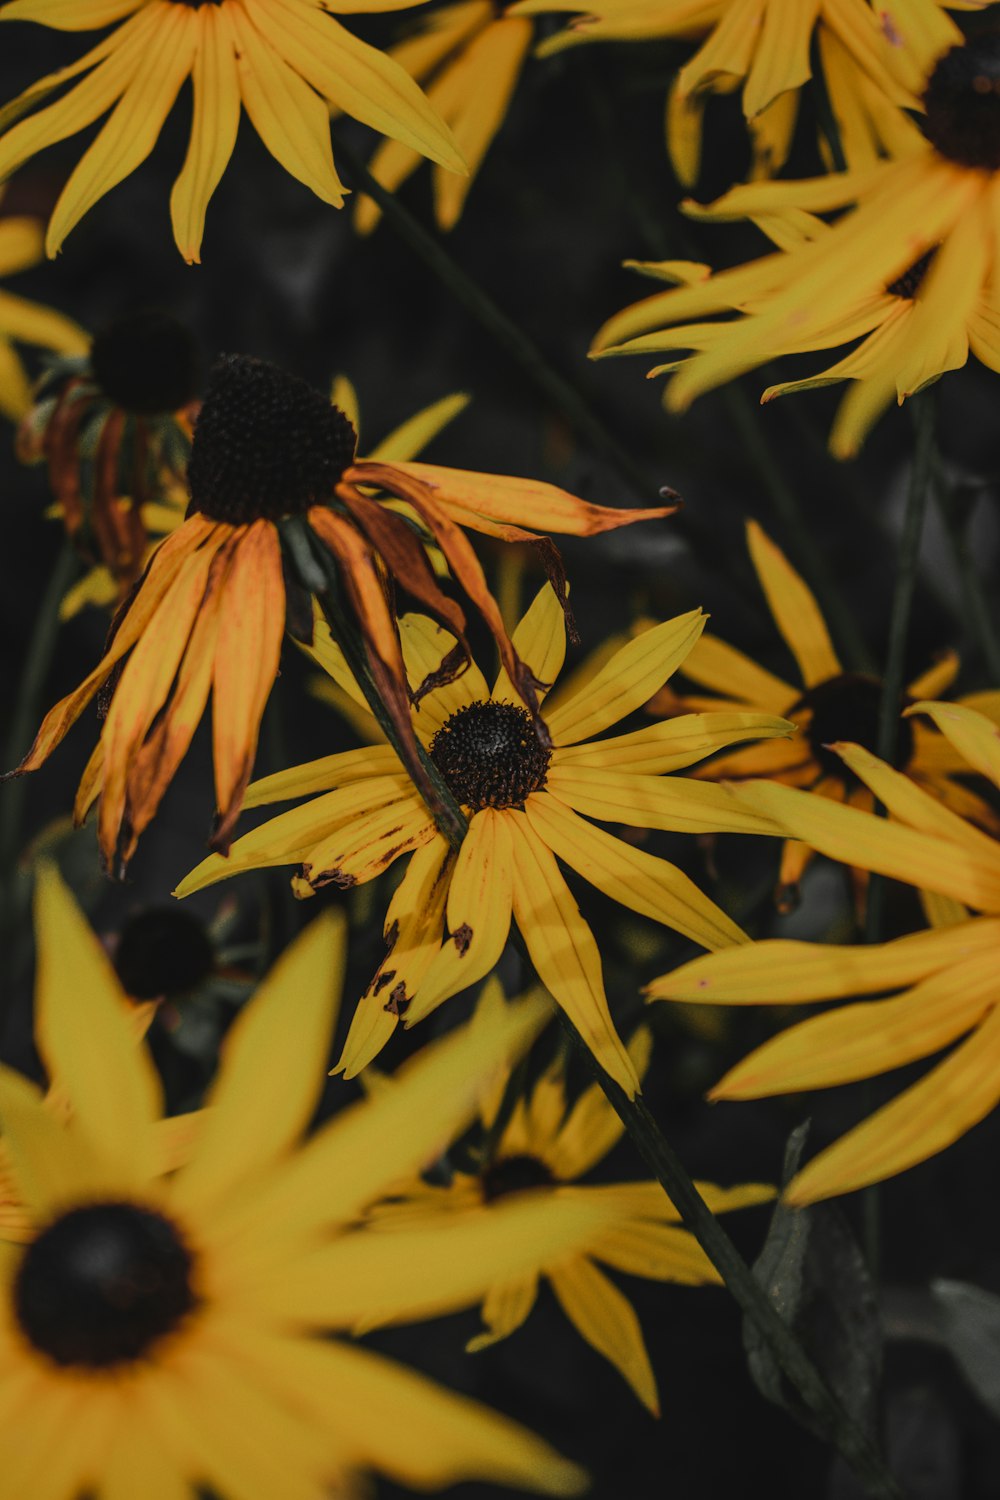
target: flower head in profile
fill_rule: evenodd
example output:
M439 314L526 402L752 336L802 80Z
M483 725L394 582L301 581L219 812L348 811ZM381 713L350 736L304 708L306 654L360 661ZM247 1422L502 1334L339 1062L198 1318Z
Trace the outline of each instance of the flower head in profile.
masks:
M0 414L12 421L19 421L31 405L31 382L17 351L16 345L25 345L67 355L79 355L85 351L88 341L86 333L74 321L53 309L4 290L0 290ZM36 218L4 214L0 219L0 278L5 279L37 264L44 258L42 225ZM0 186L0 205L5 190Z
M36 388L31 408L24 416L18 432L18 456L26 463L45 461L57 512L77 549L111 581L114 603L121 603L148 560L151 537L171 532L182 521L187 497L183 485L200 382L201 358L197 343L186 327L160 310L144 309L117 319L94 337L87 354L55 361Z
M376 1228L398 1233L419 1224L488 1222L499 1206L529 1192L533 1199L599 1202L615 1215L612 1222L598 1229L590 1241L553 1260L543 1254L515 1278L500 1278L490 1287L481 1304L485 1330L466 1346L473 1353L512 1335L530 1317L542 1278L548 1281L560 1306L585 1340L617 1368L641 1401L656 1414L660 1413L657 1386L638 1318L632 1305L604 1268L627 1275L688 1285L718 1283L721 1278L656 1180L580 1183L621 1140L624 1127L597 1083L571 1103L562 1064L557 1061L506 1111L511 1073L500 1069L482 1092L479 1105L480 1143L469 1152L476 1159L460 1166L447 1159L446 1171L393 1190L392 1198L372 1209L367 1221ZM756 1182L727 1189L700 1182L697 1189L715 1213L770 1201L775 1189ZM480 997L473 1026L503 1010L505 1004L498 980L491 980ZM639 1075L644 1077L650 1054L650 1035L642 1028L632 1039L628 1050Z
M598 946L559 868L560 859L607 896L711 949L746 940L740 929L675 866L595 826L590 818L639 828L691 832L775 830L768 819L742 813L725 788L666 773L689 766L723 744L789 733L786 720L759 713L689 715L605 739L599 735L643 706L688 653L704 626L698 610L650 629L619 651L577 691L544 711L552 748L542 743L504 668L490 687L475 663L457 677L439 672L454 650L454 638L426 617L410 615L400 622L411 681L430 685L413 710L414 730L470 822L457 853L443 838L394 750L389 745L336 754L263 779L248 794L249 807L319 792L313 799L258 826L233 844L229 858L209 857L181 882L175 894L186 895L244 869L297 865L293 888L303 897L330 883L346 887L370 880L405 855L410 861L389 905L384 926L388 952L357 1008L338 1068L352 1075L371 1062L401 1019L412 1026L448 998L487 976L499 960L514 920L542 983L572 1020L603 1067L632 1095L639 1078L609 1014ZM564 610L546 585L514 631L514 648L541 684L555 682L565 657ZM358 689L330 638L318 631L313 654L344 691L358 701Z
M669 410L682 411L699 395L780 355L814 352L863 341L827 370L811 378L768 388L764 401L787 390L852 380L832 433L832 449L841 457L853 456L875 419L894 398L900 402L940 375L964 365L970 351L991 369L1000 370L1000 318L993 273L999 251L996 228L1000 189L1000 38L989 34L947 51L934 67L923 94L922 132L891 158L862 168L800 182L755 183L735 188L709 207L685 206L691 216L710 220L749 219L763 223L780 247L776 254L708 277L703 267L674 262L646 268L679 285L626 309L604 325L595 339L594 355L693 351L688 357L657 367L655 373L675 371L664 395ZM831 226L814 216L848 208ZM736 312L719 322L698 321Z
M438 227L445 232L456 225L473 182L506 115L531 44L534 23L521 17L505 13L491 0L456 0L423 19L418 29L388 51L426 90L427 98L453 132L453 138L469 169L466 177L433 166L434 211ZM401 141L386 141L378 148L369 166L373 176L386 188L394 192L421 164L421 155ZM380 209L370 197L360 197L355 213L355 225L361 233L369 233L379 221Z
M893 0L875 5L866 0L715 0L522 0L511 8L515 16L561 11L583 12L538 49L545 55L584 41L672 39L700 43L677 75L666 103L667 144L680 182L691 187L699 175L705 105L710 96L739 91L753 146L752 177L770 176L784 165L792 143L803 90L816 81L813 61L817 59L843 152L850 166L864 166L905 142L914 130L903 109L919 107L919 92L929 67L942 51L962 40L960 31L943 9L949 0ZM971 0L965 8L975 8L987 0ZM821 138L825 156L830 157L829 144Z
M827 1087L885 1073L953 1048L920 1079L810 1162L793 1180L785 1194L792 1204L803 1204L879 1182L938 1153L971 1129L1000 1102L1000 844L858 744L836 747L853 774L887 807L889 820L775 783L749 782L739 793L744 802L783 823L784 831L829 855L925 890L937 927L889 942L855 947L777 940L760 942L742 951L696 960L658 978L646 989L650 997L710 1004L791 1004L870 996L791 1027L738 1064L712 1090L712 1098L739 1099ZM910 715L929 715L968 767L1000 788L1000 731L992 720L965 705L928 702L912 705Z
M55 256L68 234L97 201L147 159L187 78L193 81L193 109L187 155L170 197L175 241L186 261L199 262L207 207L233 152L242 111L278 164L329 204L341 208L345 191L336 172L330 143L329 108L334 105L373 129L401 141L453 172L466 170L448 130L405 69L377 49L357 39L331 12L351 14L406 6L411 0L214 0L86 0L54 5L50 0L10 0L0 17L4 21L31 21L69 31L85 31L121 22L79 60L38 81L8 106L4 115L13 122L0 137L0 179L8 176L38 152L109 115L68 179L50 219L46 242L47 254ZM56 102L39 105L57 91Z
M50 711L17 774L38 768L102 687L104 716L100 739L81 780L74 813L80 822L97 800L100 847L109 868L122 869L154 816L212 695L217 820L211 845L227 848L251 773L263 711L276 676L287 614L290 630L311 637L313 611L302 579L285 587L281 522L308 522L309 583L316 577L317 555L334 566L364 642L372 677L405 745L413 743L409 696L386 576L455 630L458 644L444 675L459 670L464 650L465 614L455 598L442 590L425 550L433 544L494 633L509 676L531 712L538 715L535 679L516 653L463 526L506 540L535 540L551 567L553 547L535 528L585 535L673 512L674 504L648 510L617 510L589 504L549 484L412 463L358 459L353 424L320 392L269 362L233 355L218 362L198 416L187 473L191 499L187 519L155 551L135 589L115 617L103 657L83 683ZM420 530L386 504L387 494L405 501ZM414 752L410 770L422 773Z
M548 1011L529 1003L428 1050L391 1096L354 1105L304 1140L323 1082L317 1061L328 1045L343 962L341 928L324 916L288 949L229 1032L220 1072L180 1161L163 1162L160 1084L145 1049L136 1042L108 961L56 875L43 871L39 886L38 1036L68 1104L60 1119L26 1077L0 1069L0 1114L10 1166L28 1215L21 1243L0 1245L0 1402L5 1415L3 1494L74 1500L83 1492L108 1500L210 1489L224 1500L253 1493L318 1499L332 1490L354 1494L357 1474L373 1469L422 1490L477 1476L551 1494L578 1494L584 1476L516 1424L348 1341L324 1336L367 1322L416 1319L475 1303L498 1275L520 1273L546 1244L557 1257L593 1235L609 1215L602 1204L519 1202L489 1225L420 1226L391 1238L353 1227L374 1198L445 1145L472 1117L479 1085L501 1057L523 1049Z
M668 686L650 704L651 711L672 714L708 710L759 711L783 715L800 730L789 740L771 740L722 754L691 772L695 776L732 783L763 776L812 791L815 795L871 811L875 802L870 791L831 746L841 741L857 742L870 751L876 750L883 684L877 677L843 670L815 597L781 551L754 521L747 524L748 549L775 624L799 670L799 682L788 683L710 633L702 636L684 661L682 675L703 692ZM967 785L968 764L946 739L920 720L904 716L899 726L896 767L956 812L992 832L1000 832L1000 821L986 800ZM946 691L957 675L960 662L950 652L908 685L898 707ZM778 892L779 905L792 906L799 881L813 853L808 843L789 839L783 847ZM979 694L970 700L1000 716L1000 694Z

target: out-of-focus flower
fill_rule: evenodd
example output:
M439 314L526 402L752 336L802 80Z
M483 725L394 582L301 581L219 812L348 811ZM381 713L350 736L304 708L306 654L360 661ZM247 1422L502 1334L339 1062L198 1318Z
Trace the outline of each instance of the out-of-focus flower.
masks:
M665 774L690 765L723 744L789 733L787 721L765 713L689 715L607 739L594 738L641 707L685 658L704 626L698 610L650 629L617 653L583 688L546 715L552 749L542 743L503 668L491 689L476 664L441 682L440 668L454 650L454 638L425 617L410 615L399 622L411 680L432 685L413 709L414 729L470 823L458 853L446 843L392 748L387 745L337 754L265 778L248 791L248 807L318 792L325 794L264 823L234 843L229 858L209 857L181 882L175 894L183 896L242 870L287 864L301 867L292 887L302 897L331 882L346 888L370 880L403 855L413 855L386 913L387 954L357 1008L339 1065L350 1077L376 1057L402 1017L407 1027L494 969L515 920L541 981L572 1019L601 1065L632 1095L639 1079L608 1013L599 948L556 862L562 860L606 895L712 949L746 940L740 929L676 867L594 826L587 818L675 832L775 831L768 819L744 815L725 788ZM540 684L556 680L565 656L565 622L560 602L546 585L514 633L515 648ZM358 689L330 637L319 630L313 655L340 687L357 701Z
M531 43L533 22L501 11L492 0L458 0L421 19L420 29L388 52L426 89L428 99L449 127L470 171L465 178L433 166L434 209L439 228L447 232L458 222L473 181L505 117ZM421 155L401 141L386 141L378 148L369 166L374 177L393 192L421 165ZM381 211L371 198L361 197L355 211L355 225L361 233L369 233L379 221Z
M0 1261L0 1398L7 1419L2 1492L10 1498L44 1491L55 1500L70 1500L85 1491L105 1500L210 1489L221 1496L355 1494L358 1471L374 1469L421 1489L479 1476L551 1494L578 1494L583 1474L523 1428L368 1351L320 1335L368 1321L419 1319L476 1302L499 1274L521 1274L546 1244L556 1257L591 1237L610 1214L600 1203L517 1202L487 1226L451 1224L385 1236L351 1227L402 1171L413 1172L473 1117L479 1086L503 1055L524 1049L548 1009L524 1004L428 1049L390 1097L360 1102L303 1142L318 1099L343 966L342 926L326 915L289 948L229 1032L220 1073L180 1162L163 1162L160 1084L148 1056L137 1043L106 957L54 873L43 871L39 884L38 1036L67 1100L63 1119L47 1106L35 1085L10 1069L0 1069L0 1100L9 1168L27 1213L21 1245L6 1245Z
M211 846L227 849L251 773L263 711L277 673L288 602L291 628L311 636L311 605L300 580L287 595L279 523L288 516L305 518L318 548L332 559L366 645L373 678L402 736L412 742L409 694L385 574L454 628L460 644L443 671L457 673L463 660L465 615L455 599L442 591L428 560L422 536L438 546L456 580L479 608L497 641L507 672L531 710L537 712L536 682L514 649L463 526L506 540L546 542L530 526L584 536L674 512L676 505L630 510L594 506L549 484L408 462L383 462L356 458L356 434L348 418L308 384L264 361L236 355L219 361L198 417L187 473L191 502L186 521L160 544L133 593L115 618L103 657L83 683L50 711L17 775L42 765L95 695L106 686L102 734L80 783L74 814L79 822L99 798L98 833L105 861L115 869L126 865L188 748L212 692L217 820ZM384 494L397 495L420 519L422 535L385 505Z
M31 384L15 346L21 344L70 355L83 353L88 343L87 335L75 322L55 310L16 295L0 289L0 414L12 421L19 421L31 405ZM0 218L0 278L5 279L37 264L44 258L43 234L40 222L34 218L8 215ZM4 190L0 186L0 204Z
M821 64L822 78L845 159L851 167L870 165L879 155L900 148L915 132L903 108L919 109L919 95L929 69L941 52L961 41L961 32L943 8L979 9L984 0L803 0L595 0L520 0L509 13L525 16L556 11L585 12L538 48L541 56L578 43L609 40L638 41L664 38L697 41L702 45L679 71L667 100L666 138L677 176L687 187L695 184L700 168L704 108L709 96L742 90L742 107L752 136L754 178L778 171L787 159L798 116L801 90L813 80L813 46ZM829 162L829 143L820 139Z
M166 534L181 523L187 498L183 485L200 380L200 353L190 332L175 319L159 311L145 310L121 317L95 336L87 354L55 361L39 384L18 430L17 453L24 463L46 462L56 510L75 545L101 572L87 575L64 602L63 617L68 617L87 601L111 593L108 602L121 603L149 559L151 537Z
M874 797L830 746L841 741L857 742L872 752L876 749L882 689L879 678L843 670L815 598L780 550L754 521L747 524L748 549L776 627L799 669L800 685L785 682L718 637L705 633L683 663L682 675L712 695L688 692L684 687L667 687L649 704L652 712L671 713L721 709L781 714L801 731L792 739L763 742L721 755L693 771L692 775L730 783L761 776L811 790L815 795L872 811ZM997 834L1000 820L987 802L966 784L968 765L955 748L934 729L904 716L899 727L896 767L963 817ZM949 653L908 685L898 707L946 691L959 671L958 657ZM794 839L784 845L779 880L779 901L792 904L798 882L813 853L808 844ZM975 695L971 701L1000 717L1000 693Z
M469 1342L468 1349L475 1352L509 1336L526 1321L535 1303L541 1278L548 1280L559 1303L584 1339L617 1368L641 1401L658 1415L658 1391L639 1321L632 1304L601 1267L635 1276L695 1286L722 1280L694 1237L681 1226L677 1209L656 1180L578 1184L619 1142L625 1128L596 1083L570 1105L562 1064L555 1063L524 1097L517 1098L506 1122L494 1137L510 1076L500 1069L481 1097L479 1114L483 1135L475 1169L450 1166L448 1183L416 1179L373 1210L367 1222L392 1232L425 1223L490 1221L496 1207L516 1194L530 1193L533 1198L600 1202L615 1213L614 1221L598 1230L591 1241L555 1261L542 1254L516 1278L497 1279L481 1304L486 1331ZM776 1193L769 1185L751 1183L728 1189L699 1182L698 1189L715 1213L769 1201ZM478 1003L474 1025L503 1010L505 1003L498 981L488 983ZM628 1049L640 1078L645 1075L650 1049L648 1032L637 1031Z
M707 277L703 266L674 262L649 270L681 285L630 307L604 325L595 339L594 355L689 349L694 353L655 371L676 371L664 394L668 410L683 411L697 396L778 356L834 348L861 338L860 346L818 377L769 388L765 400L790 389L848 379L856 382L840 410L831 445L840 456L853 455L875 418L893 398L901 401L940 375L964 365L970 351L991 369L1000 371L1000 317L994 274L1000 251L996 230L1000 198L1000 39L989 35L947 52L935 66L923 95L923 132L895 157L872 166L801 182L754 183L733 189L710 207L685 206L691 216L712 220L748 218L762 224L781 248L777 254ZM857 205L828 227L812 216ZM739 315L721 323L691 321L733 310Z
M889 820L773 783L750 782L739 794L747 804L781 821L786 833L833 857L944 896L947 925L882 944L851 947L776 940L689 963L655 980L646 990L650 997L713 1004L789 1004L892 993L891 997L840 1007L787 1030L740 1062L711 1092L713 1098L742 1099L831 1086L888 1072L961 1043L918 1081L809 1163L792 1181L785 1195L793 1204L805 1204L888 1178L944 1149L980 1121L1000 1098L1000 844L862 747L843 744L836 747L850 769L888 809ZM910 714L928 714L968 766L1000 788L1000 731L992 720L963 705L927 702L913 705ZM972 917L959 903L985 914Z
M272 157L326 202L341 208L345 194L334 165L328 131L331 103L376 130L400 140L450 170L463 174L465 166L448 129L403 67L351 34L330 12L349 14L405 7L411 0L222 0L195 4L182 0L11 0L0 13L2 21L31 21L73 32L122 23L76 62L36 82L3 111L9 126L0 137L0 177L7 177L39 151L111 114L65 184L49 223L45 250L55 256L68 234L96 202L147 159L186 79L193 79L193 114L187 155L170 197L175 241L186 261L199 262L207 206L233 153L242 109ZM50 94L79 79L53 103L37 108Z

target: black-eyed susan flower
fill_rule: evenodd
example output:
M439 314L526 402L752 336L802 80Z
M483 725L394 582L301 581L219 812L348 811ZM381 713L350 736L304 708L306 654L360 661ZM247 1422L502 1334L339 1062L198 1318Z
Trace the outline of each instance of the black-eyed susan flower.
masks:
M427 98L451 129L456 144L469 168L466 178L435 165L433 169L434 213L439 229L450 230L460 218L471 185L505 117L532 41L533 23L527 19L505 13L491 0L458 0L428 15L417 31L389 50L391 55L426 89ZM374 178L393 192L420 166L422 156L402 141L386 141L378 148L369 166ZM381 211L370 197L359 199L354 222L360 233L369 233L379 221Z
M940 895L946 924L883 944L850 947L777 940L760 942L739 953L699 959L655 980L648 988L649 997L712 1004L792 1004L854 996L885 996L838 1008L788 1029L738 1064L712 1089L712 1098L740 1099L830 1086L884 1073L956 1046L923 1077L808 1164L786 1189L791 1203L803 1204L881 1181L941 1151L978 1123L1000 1100L1000 844L859 745L836 746L852 773L888 808L889 820L770 782L749 783L739 794L748 804L781 822L787 835L805 840L826 854ZM928 714L968 766L1000 788L1000 731L992 720L964 705L918 702L909 714Z
M474 1476L555 1494L577 1494L584 1484L582 1472L517 1425L331 1333L368 1321L419 1318L473 1303L505 1269L518 1275L548 1242L553 1255L569 1251L609 1216L602 1204L519 1202L485 1226L450 1224L387 1237L351 1227L372 1201L447 1142L474 1114L479 1083L504 1056L524 1048L548 1008L524 1005L430 1049L389 1098L361 1102L303 1141L318 1098L343 961L341 928L323 917L288 950L229 1032L222 1067L181 1162L166 1171L158 1143L162 1106L159 1083L145 1049L137 1046L105 956L55 875L43 872L39 892L39 1028L67 1101L66 1118L58 1119L29 1079L0 1069L0 1112L8 1162L29 1218L21 1244L0 1246L0 1404L5 1434L2 1494L74 1500L83 1492L105 1500L191 1495L201 1485L226 1500L253 1495L319 1500L332 1491L354 1493L357 1472L374 1469L423 1490Z
M700 394L780 355L828 349L862 338L859 348L806 384L855 380L834 431L835 452L851 455L878 414L894 396L900 402L943 373L964 365L970 351L992 370L1000 369L1000 322L995 299L995 269L1000 248L995 229L1000 190L1000 40L989 34L951 49L936 63L923 94L922 132L892 158L864 168L802 182L756 183L733 189L708 208L686 205L693 217L770 219L783 252L702 280L700 268L667 267L666 279L691 282L638 304L610 321L597 335L595 354L691 349L691 356L661 368L675 371L664 395L669 410L682 411ZM831 212L856 205L823 231L809 215ZM721 325L692 321L732 308L739 314ZM802 382L769 388L765 399Z
M466 1346L472 1353L512 1335L530 1316L542 1279L548 1280L561 1307L585 1340L617 1368L641 1401L655 1414L660 1413L657 1386L638 1317L630 1301L604 1268L634 1276L688 1285L719 1283L721 1278L693 1236L680 1226L680 1215L657 1181L580 1183L621 1140L624 1127L598 1085L593 1085L574 1101L569 1100L562 1063L556 1062L538 1080L527 1095L517 1098L504 1127L494 1135L510 1075L499 1069L480 1099L481 1144L470 1149L477 1159L474 1169L451 1164L448 1183L418 1178L372 1210L368 1221L387 1231L404 1230L420 1223L489 1221L498 1206L516 1195L598 1202L615 1212L614 1222L599 1228L589 1242L554 1260L542 1254L516 1278L498 1279L481 1303L485 1330ZM766 1202L775 1196L773 1187L754 1183L727 1189L699 1182L698 1190L715 1213ZM498 981L489 981L478 1003L474 1025L503 1009L505 1003ZM650 1055L650 1035L640 1028L628 1047L638 1075L644 1076Z
M56 510L75 545L111 581L113 601L118 604L132 586L148 560L150 536L165 534L181 523L186 497L183 486L200 378L200 354L192 334L174 318L158 310L141 310L118 319L93 338L88 353L54 362L38 386L18 431L18 455L25 463L46 462ZM98 580L89 578L71 600L71 608L99 591Z
M15 348L20 344L68 355L81 354L87 349L87 334L72 320L55 310L23 298L4 289L0 293L0 414L12 421L19 421L31 405L31 381ZM36 265L44 258L42 226L38 220L23 216L6 215L0 218L0 280ZM4 192L0 187L0 204Z
M703 634L683 663L682 675L708 694L668 686L650 705L650 710L668 713L709 710L755 711L779 714L797 725L799 733L790 739L765 742L722 754L691 772L695 776L737 784L749 777L766 777L809 790L818 795L872 811L873 795L830 746L846 740L875 751L883 685L877 677L843 670L815 597L781 551L754 521L747 524L748 549L775 625L798 668L800 682L789 684L713 634ZM962 816L994 832L1000 832L1000 821L988 803L965 783L969 767L947 739L918 720L904 716L899 727L896 768ZM899 711L917 699L940 696L953 682L960 667L955 653L948 653L907 686ZM807 843L792 839L784 845L779 878L779 902L790 903L812 852ZM1000 717L1000 694L979 695L974 700Z
M279 523L289 517L305 517L317 543L336 562L345 597L353 609L383 701L404 739L412 737L408 696L396 625L384 581L386 574L463 635L466 617L455 599L441 591L419 534L382 502L386 493L404 499L494 633L509 675L533 712L537 706L535 681L517 656L463 526L506 540L541 540L535 527L584 536L674 511L673 504L649 510L619 510L589 504L549 484L414 463L357 459L355 431L347 417L320 392L268 362L235 355L219 362L198 416L187 475L191 499L188 517L155 551L140 581L113 623L104 656L84 682L50 711L17 774L41 766L94 696L108 683L101 737L81 780L76 805L77 820L99 799L98 832L104 858L111 867L124 866L155 813L212 694L217 819L212 847L227 848L253 765L261 718L277 672L286 619L286 590ZM292 624L300 632L311 632L311 609L299 583L291 599ZM461 650L447 670L460 669Z
M329 109L332 104L376 130L401 141L450 170L463 174L465 167L448 130L405 68L357 38L331 12L350 14L387 8L384 0L182 0L85 0L70 5L40 0L13 0L2 8L3 21L31 21L69 31L85 31L121 22L78 61L40 80L6 108L14 123L0 136L0 179L8 176L39 151L110 115L68 179L51 217L46 238L47 253L54 256L71 230L96 202L147 159L186 79L193 80L193 112L187 156L171 193L171 215L177 247L188 262L199 262L207 207L233 152L242 110L268 150L284 168L326 202L341 208L345 192L335 169L330 143ZM69 84L54 103L38 105ZM404 7L409 0L390 0L390 8Z
M906 141L913 130L902 108L917 108L919 91L930 65L941 52L961 40L961 33L943 8L947 0L894 0L872 4L865 0L677 0L580 0L521 0L510 9L517 16L563 10L583 13L538 49L544 55L577 43L606 40L637 41L667 38L701 43L678 73L666 103L667 144L679 179L688 187L696 181L700 166L703 113L709 96L739 91L753 146L752 176L767 176L780 169L788 155L798 115L801 90L813 79L814 57L818 58L842 148L850 166L869 165L876 157ZM986 0L972 0L966 8L976 8Z
M599 949L558 865L561 859L607 896L711 949L746 940L741 930L676 867L596 827L590 818L642 828L692 832L774 830L768 819L742 813L724 788L665 773L688 766L721 744L790 732L786 720L767 714L690 715L606 739L595 738L642 706L685 657L704 627L700 610L651 628L614 655L581 689L545 713L552 748L542 743L503 668L491 688L475 663L457 678L439 670L454 650L454 638L424 616L405 616L400 630L413 683L432 684L413 709L414 730L470 823L457 852L445 841L391 746L340 753L266 778L250 789L248 806L314 793L324 794L263 824L234 843L229 858L209 857L181 882L175 894L184 896L241 870L291 864L299 867L292 887L302 897L329 883L347 887L371 880L404 854L412 857L385 915L387 954L357 1008L338 1068L351 1076L376 1057L401 1018L408 1027L494 969L515 921L541 981L572 1020L601 1064L631 1095L639 1078L608 1012ZM565 655L565 621L560 603L546 585L514 632L514 648L540 682L552 684ZM343 689L357 701L359 692L330 638L318 631L313 655Z

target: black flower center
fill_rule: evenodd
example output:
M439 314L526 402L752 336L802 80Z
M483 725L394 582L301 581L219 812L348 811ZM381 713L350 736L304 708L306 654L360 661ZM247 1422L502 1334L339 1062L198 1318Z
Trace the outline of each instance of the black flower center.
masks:
M192 508L214 519L236 525L305 512L312 504L328 498L356 451L356 434L348 418L319 391L274 364L244 355L223 356L215 365L196 425L187 474Z
M15 1278L13 1292L15 1316L24 1335L37 1350L60 1365L102 1368L134 1362L147 1354L156 1341L174 1330L197 1304L191 1285L192 1258L173 1223L159 1214L124 1202L108 1202L74 1209L58 1218L29 1245Z
M914 300L921 286L928 269L936 253L936 247L924 253L915 261L898 277L887 285L886 291L890 294L908 300Z
M200 381L201 352L190 332L170 315L157 310L141 310L117 319L95 337L90 350L90 364L93 375L103 391L117 406L138 415L166 414L177 411L195 399Z
M813 754L825 774L849 782L855 779L839 756L824 747L830 744L845 741L859 744L873 753L877 752L878 727L882 689L881 683L877 678L859 674L842 674L817 685L805 694L795 708L811 708L812 716L807 733ZM898 730L895 766L904 770L912 757L914 746L912 729L907 719L901 719ZM901 698L900 710L904 709L907 700Z
M457 801L477 811L486 807L503 808L522 807L527 797L544 786L551 752L539 742L532 720L525 709L507 702L479 701L457 710L434 736L429 752Z
M984 36L975 41L953 48L942 56L932 72L923 100L926 112L924 127L926 136L938 152L963 166L992 170L1000 169L1000 36Z
M496 1159L483 1174L481 1180L484 1201L490 1202L506 1195L552 1184L554 1180L550 1168L540 1159L527 1153Z
M147 1000L191 990L210 973L214 962L212 944L201 922L189 912L172 907L154 907L133 916L124 926L114 958L115 969L127 993L136 999Z

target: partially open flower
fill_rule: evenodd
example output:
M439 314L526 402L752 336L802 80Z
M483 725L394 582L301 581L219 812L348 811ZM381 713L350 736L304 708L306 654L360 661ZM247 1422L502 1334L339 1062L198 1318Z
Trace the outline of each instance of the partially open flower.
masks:
M291 628L310 635L313 611L306 590L325 587L322 565L333 567L362 639L374 688L397 730L415 776L421 773L408 707L410 700L388 580L392 580L451 629L458 644L443 673L456 676L464 657L465 615L459 603L443 591L428 560L426 545L437 544L459 586L476 605L495 636L506 671L537 725L539 682L515 651L463 525L504 540L536 541L553 569L553 549L536 527L583 536L674 512L676 505L622 511L589 504L549 484L415 463L358 460L353 424L323 394L273 364L232 355L219 361L197 421L187 475L191 498L187 520L162 543L113 623L102 660L78 688L50 710L18 775L41 766L94 696L104 687L102 735L81 780L75 812L79 821L99 798L99 841L108 865L123 868L155 813L212 694L217 820L211 846L227 850L252 769L262 714L278 669L287 611ZM299 551L290 551L291 584L286 588L282 543L285 521L306 527L312 562L304 573ZM406 501L416 525L382 502L386 493Z
M18 455L27 463L46 461L57 512L74 542L86 559L105 567L116 585L119 602L133 585L147 559L150 538L170 531L182 512L183 483L200 380L201 355L192 334L182 324L161 310L143 309L116 319L94 337L88 354L55 361L35 391L34 404L24 417L18 433Z

